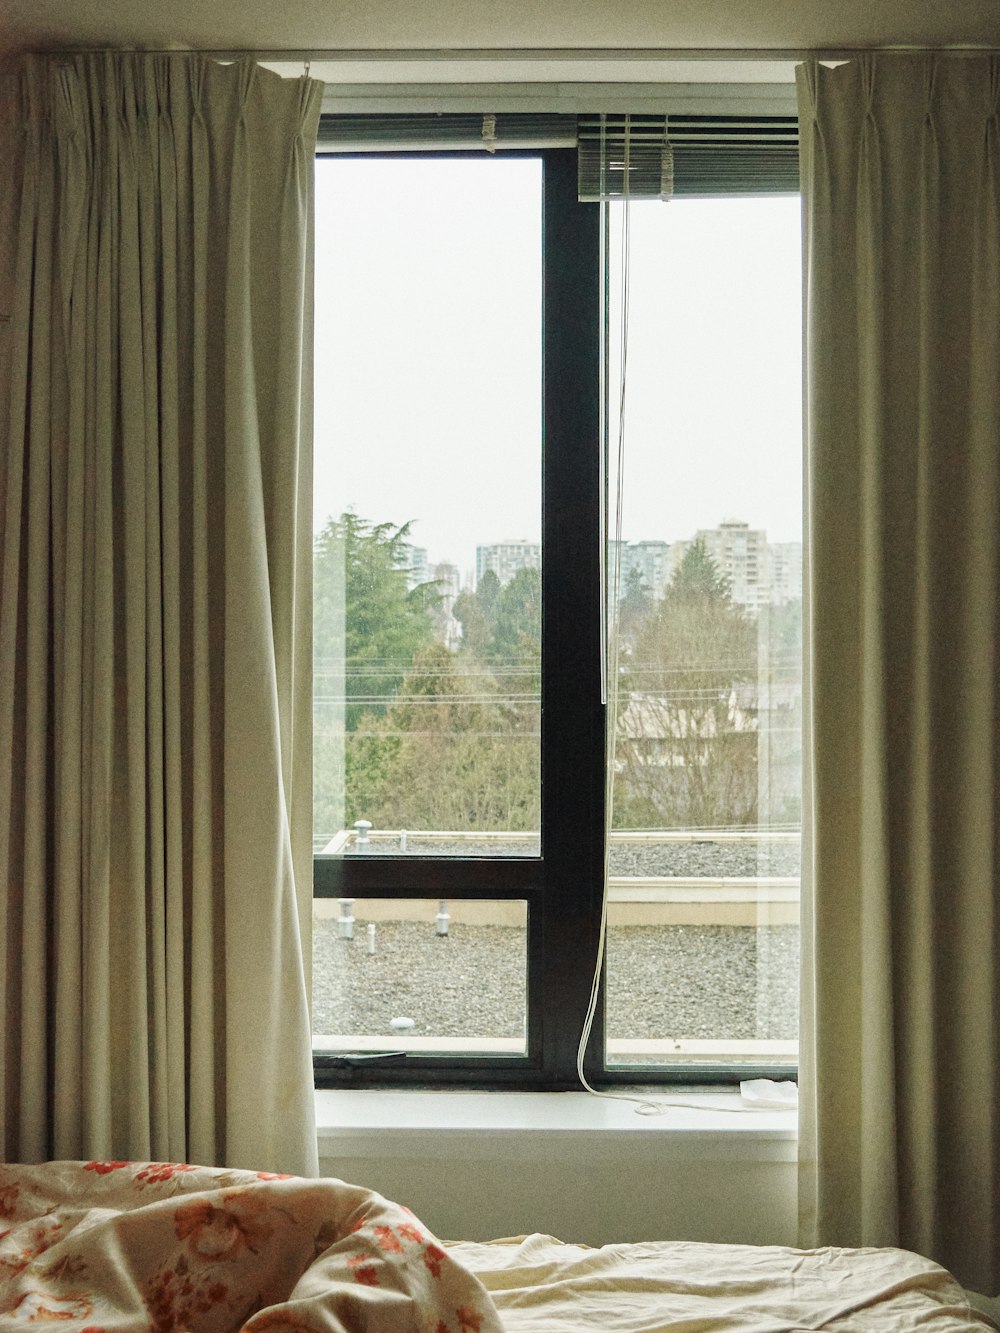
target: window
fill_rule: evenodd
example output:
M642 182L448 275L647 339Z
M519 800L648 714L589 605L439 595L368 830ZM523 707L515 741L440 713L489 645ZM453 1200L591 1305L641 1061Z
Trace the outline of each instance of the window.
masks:
M695 1070L759 1064L794 1067L797 1056L801 754L801 466L799 204L795 197L726 197L631 205L628 238L630 268L623 533L668 539L658 566L649 559L645 541L623 541L618 552L620 621L607 952L606 1057L609 1067ZM622 205L610 207L610 280L621 289ZM612 298L611 351L619 350L621 300Z
M314 1039L318 1080L436 1081L554 1088L576 1086L576 1054L600 933L604 864L606 712L602 697L602 515L605 503L605 434L615 432L620 265L614 209L580 202L575 148L321 157L317 170ZM721 487L715 519L694 504L656 517L626 493L626 539L608 549L607 570L620 566L620 629L614 770L607 994L587 1052L594 1078L729 1077L741 1066L765 1072L794 1062L794 1029L762 1039L770 1019L707 1039L659 1009L684 987L667 965L745 978L737 1003L767 1006L765 980L794 990L795 874L771 874L774 847L788 843L782 869L794 864L796 810L771 801L763 776L775 753L774 587L794 589L802 552L791 529L766 532L754 511L729 519ZM658 658L653 611L695 562L719 593L720 661ZM687 777L717 780L721 762L755 797L693 812L676 798ZM711 724L682 702L676 718L665 716L664 672L683 680L693 670L715 695ZM637 215L691 206L632 205L633 284L641 266L662 267L662 237L640 238ZM664 330L630 328L629 356L669 383L653 346ZM672 415L660 409L640 424L645 368L630 383L625 407L640 436ZM718 881L731 880L734 847L749 867L734 905L719 906ZM684 874L645 871L665 848L690 862ZM634 479L640 493L665 485L643 462ZM787 712L789 774L796 763L794 708ZM796 693L794 648L783 662L789 699ZM379 137L386 127L351 124L341 134Z

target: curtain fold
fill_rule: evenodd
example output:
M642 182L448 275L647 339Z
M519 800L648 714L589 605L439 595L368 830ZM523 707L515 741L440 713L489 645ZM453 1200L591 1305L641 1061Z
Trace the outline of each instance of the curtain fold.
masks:
M0 84L0 175L0 295L0 977L5 1007L0 1047L5 1158L158 1158L311 1173L316 1167L307 987L311 844L310 600L311 540L312 168L321 84L285 81L245 61L224 67L197 56L97 55L28 58Z
M904 1245L946 1264L968 1286L985 1293L1000 1290L1000 912L1000 718L1000 58L930 55L868 56L833 69L808 64L798 71L805 234L808 585L806 830L804 843L803 996L801 1073L800 1215L802 1244Z

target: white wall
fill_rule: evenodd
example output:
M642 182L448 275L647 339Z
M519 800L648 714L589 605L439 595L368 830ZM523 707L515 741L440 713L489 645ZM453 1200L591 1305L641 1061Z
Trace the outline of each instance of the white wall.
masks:
M323 1157L320 1172L365 1185L408 1205L435 1234L448 1239L486 1239L539 1232L594 1246L617 1241L680 1239L733 1243L794 1244L794 1167L788 1164L631 1161L615 1152L592 1152L569 1163L495 1157L487 1161L414 1155L375 1158Z
M676 1239L755 1244L795 1244L796 1223L795 1121L789 1113L725 1112L674 1108L657 1117L638 1116L633 1105L589 1099L585 1094L319 1093L321 1172L367 1186L409 1206L436 1234L448 1239L486 1239L539 1232L590 1245L629 1240ZM739 1103L731 1094L704 1099L706 1106Z

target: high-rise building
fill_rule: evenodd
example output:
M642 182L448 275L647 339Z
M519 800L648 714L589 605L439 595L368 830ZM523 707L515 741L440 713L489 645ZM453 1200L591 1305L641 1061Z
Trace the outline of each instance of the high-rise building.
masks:
M534 543L524 540L509 540L503 542L486 545L477 546L477 556L476 575L477 585L487 570L492 570L502 585L508 583L520 569L541 569L541 548L539 543Z
M610 540L609 545L609 581L614 579L616 557L621 560L621 570L619 590L622 597L626 593L630 574L634 571L639 573L644 591L657 598L662 595L669 581L668 558L670 546L666 541L649 540L632 543Z
M633 568L638 570L646 587L653 596L660 597L666 588L668 580L668 569L669 543L661 540L647 540L629 544L625 568Z
M779 605L799 599L802 594L802 545L798 542L768 543L765 530L751 529L748 523L737 520L726 520L715 529L700 529L692 539L671 542L664 563L664 586L668 585L695 540L701 542L719 570L729 581L732 598L738 604L753 608L768 604Z
M407 543L403 545L403 550L407 558L407 582L408 588L412 589L430 580L432 576L430 569L427 550Z
M434 619L442 642L453 651L457 650L461 642L462 632L461 625L454 615L453 610L456 599L461 589L460 576L457 566L446 562L440 562L431 567L430 576L435 584L438 600L433 610Z
M773 605L780 605L802 598L803 554L801 542L784 542L768 544L768 560L770 600Z
M801 598L802 566L802 543L788 542L769 544L764 529L752 529L745 520L727 519L714 529L701 529L691 538L669 542L664 540L608 541L609 585L615 576L616 564L620 560L619 593L624 597L632 571L638 572L644 589L656 599L662 597L692 544L700 542L728 583L733 601L752 610L766 604L780 605ZM540 545L522 540L477 546L476 584L490 568L502 584L508 583L521 568L540 568ZM442 576L427 572L425 578Z
M750 528L748 523L734 519L726 519L717 528L697 530L695 540L701 542L723 576L727 579L733 602L754 608L770 601L768 572L766 531Z
M439 593L450 611L451 606L461 590L460 574L457 566L447 562L441 562L433 565L430 572L430 577L438 586Z

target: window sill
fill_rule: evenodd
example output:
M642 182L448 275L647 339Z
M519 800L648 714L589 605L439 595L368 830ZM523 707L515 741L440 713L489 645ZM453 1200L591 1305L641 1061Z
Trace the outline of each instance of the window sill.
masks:
M418 1157L475 1160L503 1159L515 1151L519 1161L579 1160L581 1153L601 1152L618 1158L649 1157L742 1162L793 1162L797 1151L797 1112L744 1109L737 1092L686 1094L664 1090L660 1097L686 1102L655 1115L640 1114L633 1103L593 1097L583 1092L549 1093L328 1089L315 1092L320 1160Z

